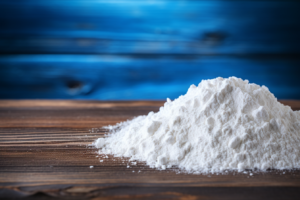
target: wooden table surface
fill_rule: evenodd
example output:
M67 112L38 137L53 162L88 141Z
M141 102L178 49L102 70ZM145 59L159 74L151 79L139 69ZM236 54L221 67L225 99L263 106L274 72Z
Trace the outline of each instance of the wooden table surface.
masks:
M146 114L150 111L157 111L164 102L154 101L102 102L96 101L56 101L34 100L1 100L0 105L0 198L12 198L21 197L25 199L51 199L55 197L63 197L69 199L117 199L121 198L128 199L180 199L184 200L209 199L300 199L300 171L296 170L290 171L271 171L267 173L256 173L252 176L242 173L230 173L223 175L194 175L181 173L175 168L163 171L151 169L142 162L132 165L127 159L115 158L111 155L107 158L97 157L96 149L88 146L95 139L103 136L105 132L101 127L105 125L112 125L139 115ZM300 101L281 101L296 110L300 109Z

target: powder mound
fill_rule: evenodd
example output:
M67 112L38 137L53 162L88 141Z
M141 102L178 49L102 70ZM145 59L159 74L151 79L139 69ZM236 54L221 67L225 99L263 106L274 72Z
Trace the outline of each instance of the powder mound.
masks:
M239 170L252 169L265 170L269 168L276 169L285 169L300 168L300 111L292 111L290 107L279 103L267 87L256 85L235 77L231 77L227 79L219 78L208 80L204 80L197 86L191 85L186 94L172 101L169 98L157 113L152 112L144 116L139 116L131 120L107 127L110 133L106 138L100 138L94 142L94 147L101 148L98 153L113 154L119 157L124 156L136 160L144 161L152 167L163 169L175 166L190 173L216 173L228 170Z

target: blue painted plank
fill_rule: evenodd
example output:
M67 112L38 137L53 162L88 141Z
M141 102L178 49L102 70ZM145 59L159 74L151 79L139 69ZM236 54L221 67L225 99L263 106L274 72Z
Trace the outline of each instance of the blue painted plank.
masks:
M115 54L122 53L139 53L150 54L154 53L175 54L214 54L283 53L300 53L300 21L300 1L230 1L226 0L186 1L154 0L149 1L127 0L120 1L112 0L74 0L70 1L54 0L49 1L31 0L22 1L0 0L0 53L111 53Z
M36 98L59 99L65 98L72 99L94 99L109 100L113 99L117 100L124 99L164 99L168 97L175 98L185 93L191 84L197 84L203 79L234 76L240 77L261 85L266 85L275 96L281 99L300 99L300 81L299 77L300 67L300 59L268 58L258 58L215 56L204 56L187 59L178 59L170 57L150 58L142 58L121 56L73 55L16 55L14 56L0 56L0 98L4 99L15 98L19 99L30 98Z

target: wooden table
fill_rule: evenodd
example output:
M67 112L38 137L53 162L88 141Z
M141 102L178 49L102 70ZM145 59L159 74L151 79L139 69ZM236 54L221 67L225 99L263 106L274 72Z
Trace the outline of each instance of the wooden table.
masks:
M9 197L21 197L33 199L51 199L55 197L64 197L70 199L80 199L84 198L97 199L117 199L121 198L130 199L134 198L143 199L183 199L187 200L204 199L300 199L300 172L296 170L292 171L273 171L266 173L260 173L252 175L241 173L231 173L224 175L194 175L175 172L176 168L163 171L152 169L140 161L136 166L130 164L128 160L113 157L105 158L97 157L96 149L88 146L95 139L103 136L105 132L101 127L105 125L112 124L129 119L138 115L146 114L150 111L158 111L159 106L163 105L163 102L155 101L106 102L92 101L53 101L37 100L5 101L1 100L0 105L0 198ZM300 101L282 101L295 109L300 109ZM127 168L128 162L131 168Z

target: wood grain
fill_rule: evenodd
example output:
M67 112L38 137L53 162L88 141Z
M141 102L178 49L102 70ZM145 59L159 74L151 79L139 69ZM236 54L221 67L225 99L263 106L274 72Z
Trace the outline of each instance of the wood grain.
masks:
M300 99L300 80L298 76L300 72L300 56L294 56L290 55L284 56L277 55L269 56L253 56L249 55L241 56L216 55L207 56L187 55L183 56L173 55L167 56L159 55L155 56L117 55L94 55L20 55L0 56L0 98L13 99L27 98L32 99L82 99L117 100L165 99L167 97L173 99L186 93L188 87L192 84L197 85L201 80L210 79L218 77L228 77L235 76L260 85L266 85L277 98Z
M175 98L184 93L191 84L197 84L203 79L234 76L249 80L250 82L268 86L277 98L300 99L299 87L300 83L298 76L300 72L300 22L300 2L296 0L259 1L255 0L234 1L230 0L187 0L183 1L159 0L144 1L132 0L117 1L113 0L75 0L69 1L53 0L49 1L31 0L22 1L0 0L0 99L54 99L74 99L129 100Z
M130 102L67 101L52 101L28 100L26 101L0 101L0 198L9 197L21 197L33 199L50 199L54 197L62 197L72 199L80 199L84 198L95 199L130 199L134 198L141 199L220 199L263 199L267 198L278 199L297 199L300 189L300 174L299 170L285 171L271 171L267 173L256 173L252 176L248 174L232 172L222 175L194 175L182 173L175 168L163 171L152 169L140 161L135 166L125 158L115 158L109 154L107 159L101 155L97 157L97 150L89 146L96 138L103 137L105 130L101 128L103 125L114 124L131 118L137 115L146 114L150 111L157 111L162 102L156 101ZM291 105L293 109L300 109L300 101L283 101L286 105Z
M298 11L300 6L299 1L286 1L282 0L272 1L258 1L254 0L232 1L204 0L200 1L188 0L183 2L166 0L140 1L133 0L111 1L107 0L97 1L72 0L71 4L67 1L54 0L50 1L29 0L21 1L1 0L0 5L0 22L0 53L31 54L41 53L46 54L94 54L138 54L142 53L149 54L244 54L258 53L273 54L300 53L299 40L300 28L298 20L300 16ZM14 16L10 13L19 13Z

